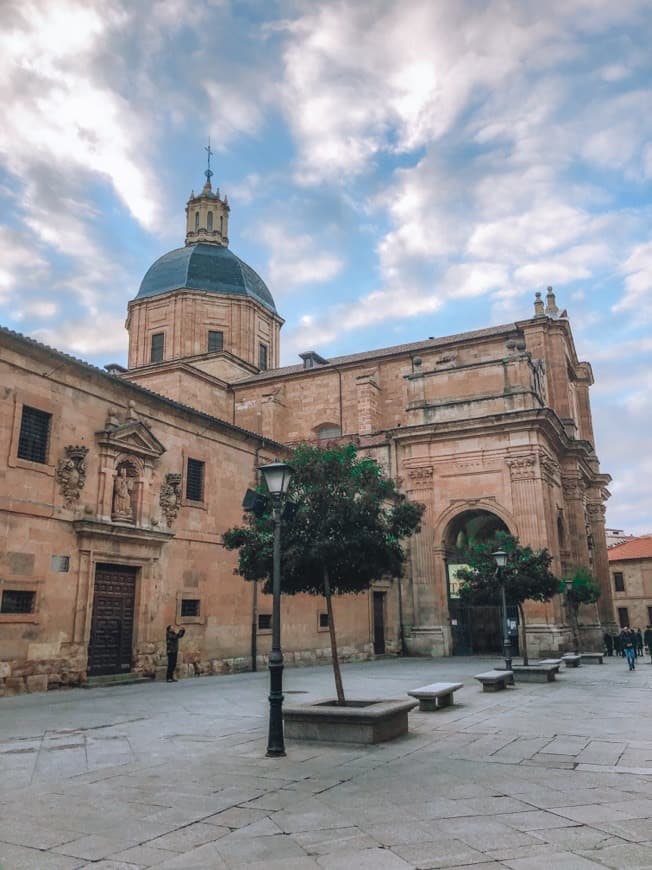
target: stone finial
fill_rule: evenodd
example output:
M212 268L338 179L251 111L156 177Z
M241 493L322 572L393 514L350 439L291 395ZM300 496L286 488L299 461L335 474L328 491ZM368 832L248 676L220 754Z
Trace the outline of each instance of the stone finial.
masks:
M534 317L541 317L545 316L544 304L541 298L541 292L537 291L535 294L534 311Z
M559 310L556 304L555 294L552 287L549 286L547 289L546 300L545 315L555 318L559 316Z

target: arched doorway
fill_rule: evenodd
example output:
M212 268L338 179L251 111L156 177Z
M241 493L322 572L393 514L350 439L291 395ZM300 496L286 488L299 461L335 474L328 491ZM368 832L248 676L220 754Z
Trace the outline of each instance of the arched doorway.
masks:
M469 605L462 601L459 594L460 582L457 576L460 569L468 566L468 550L472 545L492 540L498 532L510 533L510 529L500 517L485 509L469 509L463 511L452 519L447 528L444 540L446 556L448 603L453 655L489 654L498 653L502 650L502 631L500 607L496 605ZM517 655L518 621L517 606L507 606L507 617L513 641L512 651Z

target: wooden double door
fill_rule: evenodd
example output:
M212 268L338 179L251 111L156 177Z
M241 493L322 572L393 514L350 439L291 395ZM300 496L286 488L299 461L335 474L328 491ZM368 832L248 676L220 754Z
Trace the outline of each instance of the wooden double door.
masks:
M88 676L124 673L131 670L132 660L135 590L136 578L138 569L123 565L97 564L96 569L91 630L88 654Z

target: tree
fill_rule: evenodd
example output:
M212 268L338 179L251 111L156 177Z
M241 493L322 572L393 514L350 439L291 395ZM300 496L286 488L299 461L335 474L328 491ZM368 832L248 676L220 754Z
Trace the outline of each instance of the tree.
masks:
M373 459L358 456L354 444L325 449L304 445L297 448L289 460L293 470L288 498L297 506L292 521L284 523L281 539L281 587L284 594L307 593L326 597L333 665L338 704L343 705L345 701L340 672L332 599L333 594L362 592L383 575L400 576L405 558L402 541L419 531L424 506L406 500ZM247 580L265 580L264 591L271 592L273 531L270 510L248 515L245 525L228 530L224 535L225 547L239 550L239 572Z
M471 545L465 556L470 568L459 570L458 575L463 581L461 594L469 603L500 604L500 584L498 580L496 564L493 553L500 548L508 554L506 564L502 571L502 579L505 585L506 602L518 605L523 634L523 662L528 665L526 626L523 602L527 600L546 602L559 592L559 580L549 569L553 559L547 549L536 551L520 545L518 538L499 531L491 540Z
M574 570L570 575L562 580L558 592L564 592L571 622L575 650L579 651L579 636L578 617L580 605L595 603L599 599L601 592L590 571L582 566Z

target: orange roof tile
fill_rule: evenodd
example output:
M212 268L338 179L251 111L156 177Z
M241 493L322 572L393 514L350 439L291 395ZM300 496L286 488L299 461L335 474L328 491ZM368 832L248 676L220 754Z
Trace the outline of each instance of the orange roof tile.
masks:
M608 556L609 562L647 558L652 558L652 534L638 537L615 545L608 549Z

